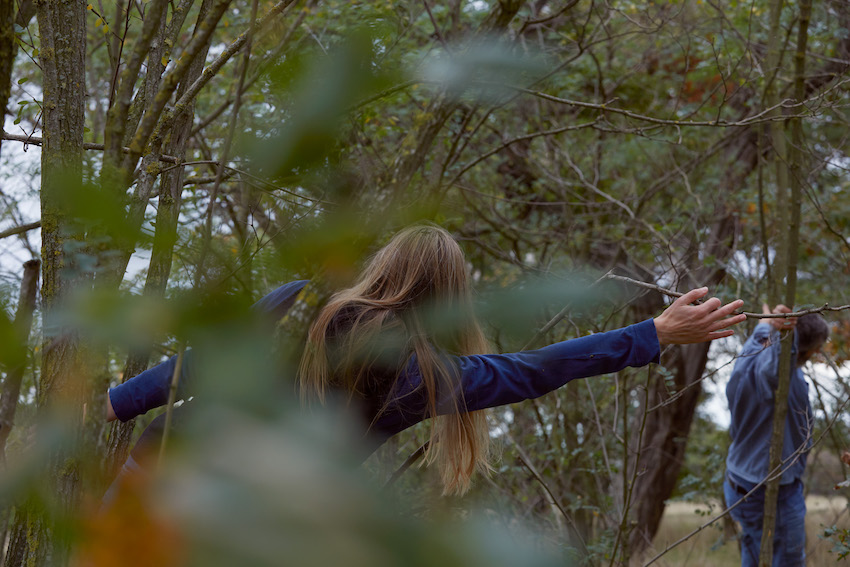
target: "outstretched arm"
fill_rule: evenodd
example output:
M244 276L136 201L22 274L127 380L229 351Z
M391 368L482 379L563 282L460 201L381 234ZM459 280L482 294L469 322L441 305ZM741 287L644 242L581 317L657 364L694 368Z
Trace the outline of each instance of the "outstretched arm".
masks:
M721 307L719 299L711 299L702 305L692 306L688 304L707 294L707 288L690 291L677 300L659 317L620 329L564 341L537 350L514 353L452 357L451 363L461 371L460 391L443 392L439 395L437 411L442 415L456 411L455 400L462 399L466 410L471 411L503 405L537 397L556 389L575 379L615 372L627 367L639 367L660 360L660 343L683 344L708 341L731 335L732 331L727 328L744 320L746 315L725 318L744 303L739 300ZM427 402L415 356L410 361L391 395L396 400L376 421L376 428L391 435L428 417Z
M744 304L742 300L736 300L725 305L717 298L712 298L699 305L690 305L708 293L708 288L704 287L690 291L673 302L655 321L659 344L689 344L709 341L733 335L734 331L728 328L745 320L747 315L742 314L729 316Z
M111 421L118 419L126 421L144 413L151 409L164 405L167 401L172 378L176 364L177 355L170 359L145 371L110 390L107 397L106 420ZM252 307L256 312L266 313L268 321L277 321L285 315L309 280L298 280L280 286L256 302ZM191 373L191 350L187 350L180 370L179 394L182 398L184 387Z

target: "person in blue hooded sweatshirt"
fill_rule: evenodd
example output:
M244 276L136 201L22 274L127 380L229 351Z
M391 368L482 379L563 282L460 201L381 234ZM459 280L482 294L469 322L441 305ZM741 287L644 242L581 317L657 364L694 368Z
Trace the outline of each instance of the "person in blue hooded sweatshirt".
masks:
M694 289L675 301L658 317L620 329L560 342L538 350L504 354L487 354L489 349L473 312L467 264L460 246L446 230L428 223L403 229L372 257L353 286L334 294L311 325L297 377L303 404L323 403L329 395L344 399L361 415L365 448L370 453L394 434L429 418L433 428L426 460L437 463L447 492L466 492L475 469L487 469L488 430L481 410L537 397L577 379L658 362L661 344L684 344L708 341L732 335L730 327L744 320L746 315L733 313L744 303L740 299L724 305L715 297L695 306L690 304L706 296L708 288ZM172 359L110 390L108 417L125 421L166 402L169 385L176 361ZM290 306L306 282L293 282L273 292L256 307L266 312L271 306L277 317ZM433 312L451 314L451 326L436 324ZM183 364L180 383L191 381L191 364Z
M730 513L741 526L741 561L743 567L758 566L762 532L765 486L761 487L748 497L743 498L768 476L769 454L781 344L780 331L789 330L784 340L793 340L790 385L782 451L783 471L781 476L775 528L773 567L801 567L805 565L805 504L802 480L806 464L806 456L812 441L813 415L802 367L820 348L828 338L829 326L819 314L808 314L797 318L770 318L757 325L740 352L726 389L726 393L731 414L730 433L732 441L728 452L724 494L728 506L739 503ZM791 313L790 308L779 304L772 313ZM770 314L770 309L765 305L763 311Z

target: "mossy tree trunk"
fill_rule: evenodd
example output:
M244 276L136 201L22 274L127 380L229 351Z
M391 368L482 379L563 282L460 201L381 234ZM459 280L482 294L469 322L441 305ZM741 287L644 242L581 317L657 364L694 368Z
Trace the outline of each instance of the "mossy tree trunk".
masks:
M82 185L82 166L85 96L86 2L82 0L41 0L35 4L41 38L40 61L43 74L43 137L41 181L42 249L42 304L44 336L41 377L38 385L37 400L39 414L45 418L62 419L72 438L81 433L86 392L85 373L78 371L78 343L72 330L54 328L54 316L74 284L73 258L67 245L73 238L73 224L60 205L67 194L71 194ZM44 503L30 501L17 509L6 565L43 565L50 558L51 563L61 565L67 560L68 542L55 530L56 515L48 513ZM72 443L53 456L50 474L51 491L56 500L52 509L60 514L67 513L76 507L80 478L79 464L68 450L74 448Z
M164 297L171 270L173 254L177 239L178 222L182 200L184 169L178 166L160 174L160 188L153 248L143 293L149 297ZM180 161L185 158L187 144L193 123L194 101L182 112L176 116L173 127L164 144L165 154L179 157ZM130 445L135 419L124 423L116 422L112 429L107 457L107 467L114 471L126 458ZM130 353L125 364L123 375L125 381L147 369L151 348ZM201 75L209 48L208 43L192 63L177 92L178 100ZM212 4L211 0L203 0L198 16L199 23L205 18Z

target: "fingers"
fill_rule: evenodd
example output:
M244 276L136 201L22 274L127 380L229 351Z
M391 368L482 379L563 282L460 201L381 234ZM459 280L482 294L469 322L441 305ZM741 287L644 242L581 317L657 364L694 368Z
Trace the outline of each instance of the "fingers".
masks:
M793 317L789 318L771 318L768 322L776 329L781 331L793 329L796 325L796 318ZM787 313L791 313L792 309L782 304L778 304L772 311L765 311L765 313L780 314ZM763 309L767 307L765 303Z
M708 294L708 288L702 287L688 292L676 300L654 321L660 344L686 344L703 342L730 336L734 334L729 328L745 320L747 315L741 314L736 315L733 313L743 305L743 301L737 300L724 305L719 298L711 298L698 305L691 305Z
M724 306L715 309L707 314L707 322L710 326L711 330L715 330L724 328L741 322L746 319L746 315L740 314L733 317L729 317L734 311L743 306L743 301L739 299L729 303ZM716 298L712 299L717 299L716 304L720 305L720 300ZM713 302L710 299L706 304Z
M727 304L721 308L717 309L715 313L720 317L724 317L731 314L738 309L743 306L744 303L743 300L738 299ZM746 318L746 316L742 314L743 317Z
M673 302L675 303L687 305L694 302L703 297L708 293L708 287L702 287L690 291L686 293L682 296Z
M708 340L713 340L726 337L733 336L734 332L733 330L723 330L721 331L713 331L708 333Z
M746 320L746 314L740 314L732 317L721 319L710 325L709 330L711 331L715 331L736 325ZM730 330L729 333L730 335L734 332Z
M717 311L722 304L721 299L714 297L704 302L700 307L705 313L713 313Z

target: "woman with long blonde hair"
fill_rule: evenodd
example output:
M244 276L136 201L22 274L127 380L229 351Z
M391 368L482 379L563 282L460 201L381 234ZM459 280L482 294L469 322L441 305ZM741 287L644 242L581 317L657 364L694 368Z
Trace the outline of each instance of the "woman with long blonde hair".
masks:
M333 295L311 325L299 370L299 383L303 403L324 403L330 393L341 394L364 415L368 440L374 449L393 435L420 421L433 419L426 462L437 465L446 493L463 493L468 489L475 470L488 470L489 431L483 409L538 397L575 379L658 362L661 344L683 344L707 341L733 334L729 327L746 319L744 315L728 316L744 303L739 300L723 306L716 297L696 306L689 304L706 295L707 288L694 289L677 300L659 317L621 329L557 343L539 350L497 355L488 353L488 345L473 312L470 286L463 251L448 231L433 225L417 225L401 230L373 256L354 285Z

